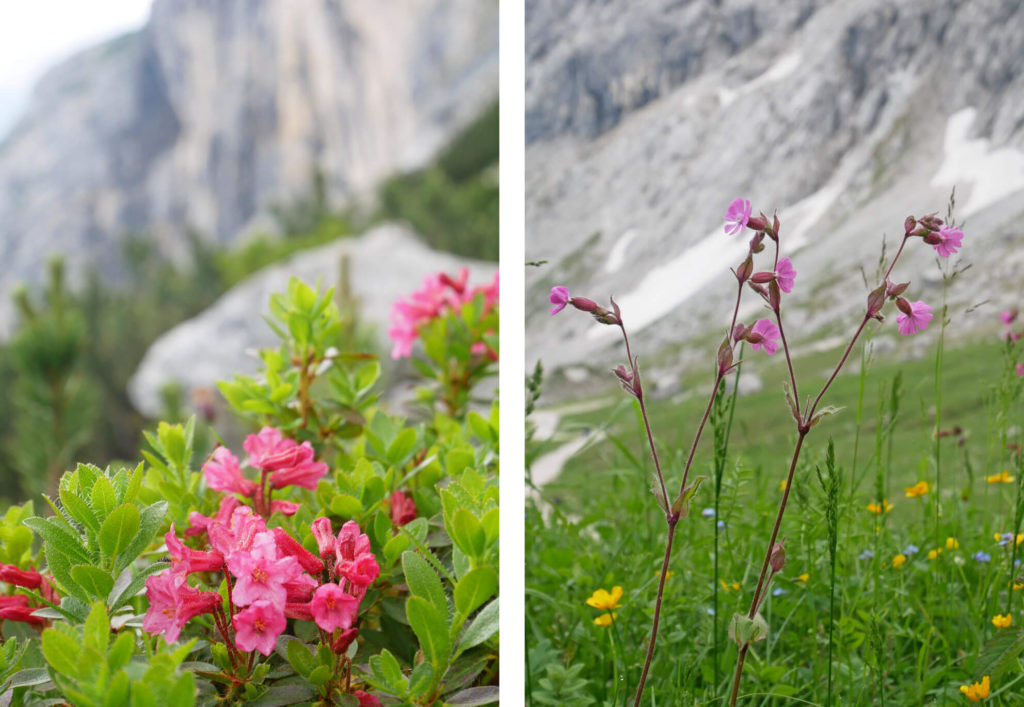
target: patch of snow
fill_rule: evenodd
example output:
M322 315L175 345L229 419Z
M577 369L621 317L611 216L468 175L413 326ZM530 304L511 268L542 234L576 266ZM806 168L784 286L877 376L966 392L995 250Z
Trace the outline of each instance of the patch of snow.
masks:
M813 194L791 206L780 210L780 216L782 239L786 254L791 254L806 244L812 228L824 217L828 210L835 202L846 187L845 180L834 179L830 182Z
M780 80L793 73L800 66L801 54L797 50L781 57L770 67L764 72L753 79L735 88L719 87L716 92L722 108L726 108L738 98L758 90L763 87Z
M651 269L634 290L616 299L621 308L627 315L626 322L630 330L638 332L670 312L709 283L739 263L747 249L749 239L740 237L730 238L724 235L721 226L717 226L714 230L695 245L661 266ZM595 340L617 336L618 328L597 324L586 332L588 339Z
M587 369L583 367L575 366L577 367L568 367L563 370L564 375L569 382L578 384L586 381L590 375Z
M968 134L977 112L973 107L967 107L950 116L947 123L944 144L944 161L930 183L937 187L950 187L967 182L971 185L970 195L960 212L963 218L977 212L1007 196L1024 189L1024 153L1012 148L1004 147L989 151L989 140L984 138L970 139Z
M629 229L618 239L610 251L603 271L610 274L620 269L625 262L625 255L629 246L637 235L636 229Z
M589 443L604 437L603 432L593 430L587 434L582 435L535 460L531 468L531 477L534 484L540 486L549 483L559 476L566 462L581 451Z

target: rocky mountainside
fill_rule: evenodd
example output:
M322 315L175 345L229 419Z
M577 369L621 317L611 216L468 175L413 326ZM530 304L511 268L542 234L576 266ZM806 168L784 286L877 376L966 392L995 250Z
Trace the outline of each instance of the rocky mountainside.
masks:
M45 260L54 251L69 254L74 269L92 261L111 277L118 273L117 242L127 229L147 229L162 252L171 257L184 253L186 231L192 229L207 239L228 244L258 223L268 206L309 194L316 172L322 173L333 204L364 193L393 171L421 166L460 129L495 99L497 90L497 2L476 0L255 0L155 0L146 28L75 56L43 77L27 114L0 148L0 334L11 327L9 292L14 282L41 278Z
M527 273L528 367L539 357L551 368L587 360L592 373L623 359L613 328L593 324L581 315L549 317L545 298L551 285L567 284L574 293L605 301L613 293L635 335L635 349L674 372L682 364L708 361L727 321L735 285L729 271L744 254L748 238L724 236L722 215L734 197L749 198L758 210L779 212L785 247L799 273L786 332L801 332L796 346L828 347L863 306L865 292L859 266L873 271L884 233L893 244L907 215L944 210L952 188L956 187L956 217L964 222L963 262L974 265L950 290L952 325L960 330L989 327L999 310L1024 300L1024 202L1024 43L1024 6L1010 1L805 0L764 4L749 0L607 0L532 0L527 3L527 259L550 262ZM916 273L910 297L936 303L942 288L932 249L919 245L895 273L898 279ZM740 318L749 322L762 315L752 298ZM888 319L882 339L895 335L894 321ZM569 371L580 382L588 371Z

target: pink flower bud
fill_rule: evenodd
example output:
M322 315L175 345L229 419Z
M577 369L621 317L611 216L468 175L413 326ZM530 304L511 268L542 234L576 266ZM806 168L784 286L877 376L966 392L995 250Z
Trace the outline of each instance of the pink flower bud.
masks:
M751 278L751 282L762 284L766 284L775 281L775 273L773 272L762 271L753 274Z
M750 217L747 223L747 228L758 231L762 231L766 229L766 224L765 220L759 217Z
M15 586L23 587L29 589L36 589L41 585L43 579L41 574L33 570L21 570L17 566L9 564L2 564L0 567L0 581Z
M759 253L763 251L765 246L764 246L763 242L765 235L762 231L758 231L751 240L749 245L751 253Z
M326 517L319 517L311 523L312 533L318 545L319 554L322 558L326 558L334 553L335 541L330 519Z
M909 287L909 281L908 283L888 284L886 294L886 296L892 298L901 295Z
M942 227L943 221L937 217L936 213L932 213L919 219L918 222L921 226L930 231L937 231Z
M768 291L769 295L768 300L770 306L775 313L779 312L781 300L781 294L779 285L777 281L774 280L768 284Z
M581 297L574 297L569 300L569 303L578 310L590 313L595 313L600 307L593 301L589 299Z
M331 649L337 656L346 653L352 642L357 638L358 632L358 628L352 627L341 632L337 639L332 642Z
M887 283L883 284L871 292L867 299L867 316L877 318L886 301L886 295Z
M909 316L914 314L909 302L905 299L900 296L896 301L897 306L900 311Z
M909 236L916 227L916 221L913 216L908 216L905 221L905 235Z
M735 273L741 285L743 283L748 279L749 279L753 270L753 261L749 253L746 259L737 269Z
M773 546L770 557L770 563L773 573L780 572L784 567L786 559L783 545L785 539L778 542Z
M746 333L746 327L741 323L737 323L734 328L732 332L732 340L734 343L739 341L743 339Z
M733 360L733 350L728 337L722 342L718 350L717 358L719 373L720 375L724 375L727 370L732 366Z

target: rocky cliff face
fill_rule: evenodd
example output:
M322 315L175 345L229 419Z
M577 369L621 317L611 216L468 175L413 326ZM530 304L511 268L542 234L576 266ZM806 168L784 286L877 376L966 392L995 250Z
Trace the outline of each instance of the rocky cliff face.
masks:
M621 358L613 332L576 316L549 318L545 305L549 286L566 283L579 294L601 299L614 294L649 361L672 342L705 343L661 357L666 361L708 360L727 323L734 284L729 271L743 255L747 239L722 234L722 215L731 199L742 195L767 214L778 208L785 244L800 275L789 330L807 332L800 344L810 345L854 320L866 294L858 267L872 268L885 233L894 241L907 214L943 210L955 185L958 218L965 221L964 260L975 265L952 289L954 327L985 327L999 307L1018 303L1024 288L1020 193L1024 190L1024 72L1024 8L1015 2L822 1L765 4L748 1L535 1L527 4L527 258L550 262L528 274L528 366L538 356L552 367L580 361L586 354L596 370ZM912 298L935 302L942 289L931 248L918 247L896 276L916 274ZM762 315L752 299L740 316L750 321ZM969 313L968 306L983 300L989 303Z
M50 72L39 85L28 113L0 148L0 335L11 325L8 293L14 281L37 279L50 252L69 254L73 267L92 260L111 276L117 274L116 242L127 229L148 229L163 252L172 256L183 252L186 228L219 242L230 242L260 218L266 207L308 193L317 169L324 175L329 196L337 203L366 191L389 172L419 166L497 95L497 3L478 0L230 0L155 0L149 24L141 31L80 54Z

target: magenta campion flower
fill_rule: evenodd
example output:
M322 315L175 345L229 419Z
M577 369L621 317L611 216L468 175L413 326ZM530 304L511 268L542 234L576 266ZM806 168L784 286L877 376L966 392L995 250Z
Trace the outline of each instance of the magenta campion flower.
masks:
M280 607L268 600L260 600L254 602L245 609L235 614L233 620L233 624L236 632L235 643L240 650L247 652L257 650L265 656L269 656L276 646L277 639L285 630L287 623L282 604Z
M224 558L220 553L200 551L187 547L176 535L174 522L172 522L169 531L165 535L165 541L171 561L171 573L185 575L195 572L218 571L224 567Z
M338 628L347 629L351 627L354 622L358 612L359 600L342 590L340 586L334 583L327 583L320 586L314 594L310 607L316 623L323 630L331 632Z
M1006 310L1001 313L1001 320L1003 324L1008 326L1011 325L1016 318L1018 314L1017 308L1012 310Z
M145 582L147 599L150 605L144 618L142 627L146 632L154 634L163 632L166 642L171 643L176 642L182 629L189 620L201 614L212 612L222 601L220 595L215 592L201 591L190 586L185 582L185 577L168 570L160 574L148 577Z
M569 290L563 286L556 286L552 288L549 298L550 303L557 306L551 308L550 313L554 315L563 310L568 304L570 297Z
M296 558L289 556L280 558L273 532L261 532L254 537L251 551L241 550L231 553L227 559L227 567L237 579L232 592L231 599L237 606L246 606L262 600L273 602L277 606L283 607L287 598L287 591L284 584L295 579L302 573L302 568Z
M734 235L740 232L747 226L751 213L751 205L749 200L737 198L730 203L724 219L727 223L724 230L727 235Z
M224 446L215 449L210 459L203 465L202 470L209 489L232 493L236 492L250 497L255 493L257 486L254 482L243 477L238 460L232 452Z
M1019 377L1024 377L1024 363L1017 363L1015 369L1016 375Z
M941 257L947 257L958 252L958 248L962 247L962 242L963 234L961 230L952 226L946 225L941 228L937 234L939 241L932 246Z
M789 258L782 258L778 263L776 267L776 281L783 292L788 293L792 292L797 272L793 266Z
M933 316L931 307L922 301L917 301L909 304L910 314L902 311L897 317L897 324L899 333L904 336L911 335L925 330Z
M774 323L767 319L760 319L751 327L748 337L754 351L758 351L762 346L768 355L772 355L777 351L778 347L777 341L780 336L780 332L778 328Z

